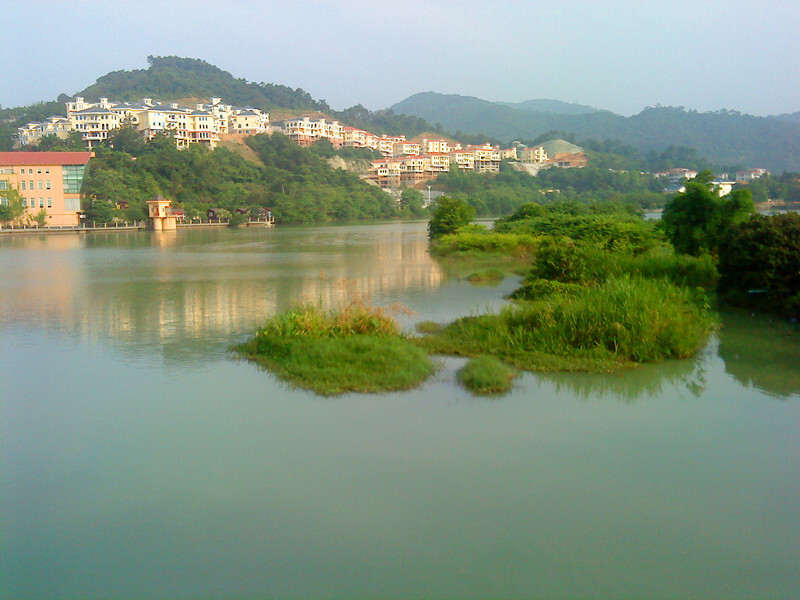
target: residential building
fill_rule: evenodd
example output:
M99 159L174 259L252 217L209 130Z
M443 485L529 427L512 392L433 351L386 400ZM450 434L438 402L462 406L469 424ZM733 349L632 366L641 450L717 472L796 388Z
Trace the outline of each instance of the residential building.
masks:
M393 144L392 153L394 157L414 155L418 155L421 153L420 144L404 140L402 141L398 141Z
M329 122L322 118L318 119L311 119L307 116L294 119L290 119L285 121L281 124L281 128L284 134L297 143L302 146L307 147L322 138L327 138L335 148L341 147L344 142L344 127L337 121Z
M738 183L743 183L751 181L769 173L770 172L763 168L752 168L737 172L734 180Z
M548 157L546 152L542 146L537 146L535 147L522 147L517 149L517 153L520 161L526 163L543 164L547 162Z
M0 201L7 204L8 200L4 192L14 188L21 194L26 217L34 218L42 209L46 212L47 218L46 225L52 227L80 225L81 198L80 191L92 152L0 152Z
M67 139L71 130L71 126L70 122L67 118L59 116L54 116L41 123L29 123L22 127L18 128L17 139L17 143L21 146L32 145L37 145L44 136L53 135L61 139Z

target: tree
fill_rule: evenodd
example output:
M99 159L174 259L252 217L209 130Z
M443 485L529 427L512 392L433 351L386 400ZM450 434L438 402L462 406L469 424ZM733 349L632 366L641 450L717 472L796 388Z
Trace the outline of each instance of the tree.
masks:
M720 274L719 290L733 304L751 305L783 313L792 317L800 317L800 218L800 214L789 213L770 217L755 215L728 230L720 241L718 270Z
M46 209L42 208L39 212L34 215L33 219L36 223L39 228L44 228L47 223L47 217L48 217Z
M433 216L428 224L429 236L432 239L444 235L454 233L460 228L471 223L475 216L476 212L474 207L463 200L442 196L439 200Z
M424 211L423 207L424 203L424 199L423 195L420 191L413 188L405 188L402 192L400 200L400 206L403 213L415 216L421 215Z
M22 197L18 190L13 189L5 190L0 194L0 223L6 223L11 221L15 221L21 218L26 211L22 203Z
M111 204L107 201L99 199L91 199L84 212L86 222L91 223L108 223L114 218L114 209Z
M722 233L731 227L743 221L755 211L750 190L738 190L723 198L719 198L716 191L712 190L710 181L713 177L709 171L702 171L694 181L686 182L685 191L675 196L665 207L661 222L667 237L678 252L695 256L705 253L716 253Z

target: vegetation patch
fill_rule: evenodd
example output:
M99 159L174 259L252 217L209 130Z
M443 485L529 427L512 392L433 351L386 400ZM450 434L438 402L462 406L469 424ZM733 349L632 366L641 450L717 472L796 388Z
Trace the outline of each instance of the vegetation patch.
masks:
M502 282L505 277L505 273L501 270L496 268L487 268L489 269L484 269L474 272L467 277L467 280L471 283L478 285L497 285Z
M470 360L457 374L458 379L462 385L474 393L480 395L489 395L505 393L511 389L513 380L515 376L515 371L496 358L489 356L482 356Z
M572 371L612 371L635 363L690 356L698 350L716 323L703 294L678 287L664 280L653 280L622 275L597 286L550 293L546 297L509 306L498 313L458 319L438 333L418 339L417 343L431 352L469 356L492 355L523 369L537 371L559 370Z
M437 333L442 329L442 325L438 323L431 321L422 321L416 324L416 332L423 334Z
M459 257L472 257L484 255L497 255L511 257L528 257L532 255L536 247L536 238L530 234L522 233L496 233L498 232L467 230L441 236L433 241L430 248L431 253L436 256Z
M298 305L270 319L246 342L234 348L241 356L262 366L292 384L326 395L333 395L349 391L374 392L410 389L425 380L434 370L433 362L424 352L402 335L395 320L382 309L359 302L353 302L338 310L326 311L315 305Z

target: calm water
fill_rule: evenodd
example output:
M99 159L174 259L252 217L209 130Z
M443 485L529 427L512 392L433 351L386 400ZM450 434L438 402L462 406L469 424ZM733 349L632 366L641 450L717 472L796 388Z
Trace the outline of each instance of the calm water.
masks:
M334 303L351 294L367 295L377 304L403 303L417 314L401 318L406 327L421 319L443 321L497 306L517 282L510 277L499 287L473 287L427 257L424 223L367 226L195 231L0 239L0 598L799 598L800 590L800 351L797 328L745 315L724 315L724 328L696 359L646 367L620 376L524 375L507 397L489 400L472 397L453 382L458 359L444 359L441 372L419 390L401 393L323 398L288 387L249 364L232 360L225 348L247 336L255 323L299 298Z

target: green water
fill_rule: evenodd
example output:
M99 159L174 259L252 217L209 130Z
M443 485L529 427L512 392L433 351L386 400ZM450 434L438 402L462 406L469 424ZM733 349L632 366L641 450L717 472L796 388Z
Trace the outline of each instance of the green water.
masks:
M407 328L419 320L444 321L499 305L518 282L510 277L499 287L475 287L444 270L427 256L424 222L366 226L192 231L0 238L0 598L799 598L800 586L800 341L796 327L744 314L724 314L724 328L695 359L644 367L622 375L527 374L501 399L474 398L454 383L458 359L443 359L441 371L420 389L401 393L323 398L288 387L249 364L231 359L225 348L249 335L255 323L301 297L330 304L357 293L381 305L400 302L416 313L400 317Z

